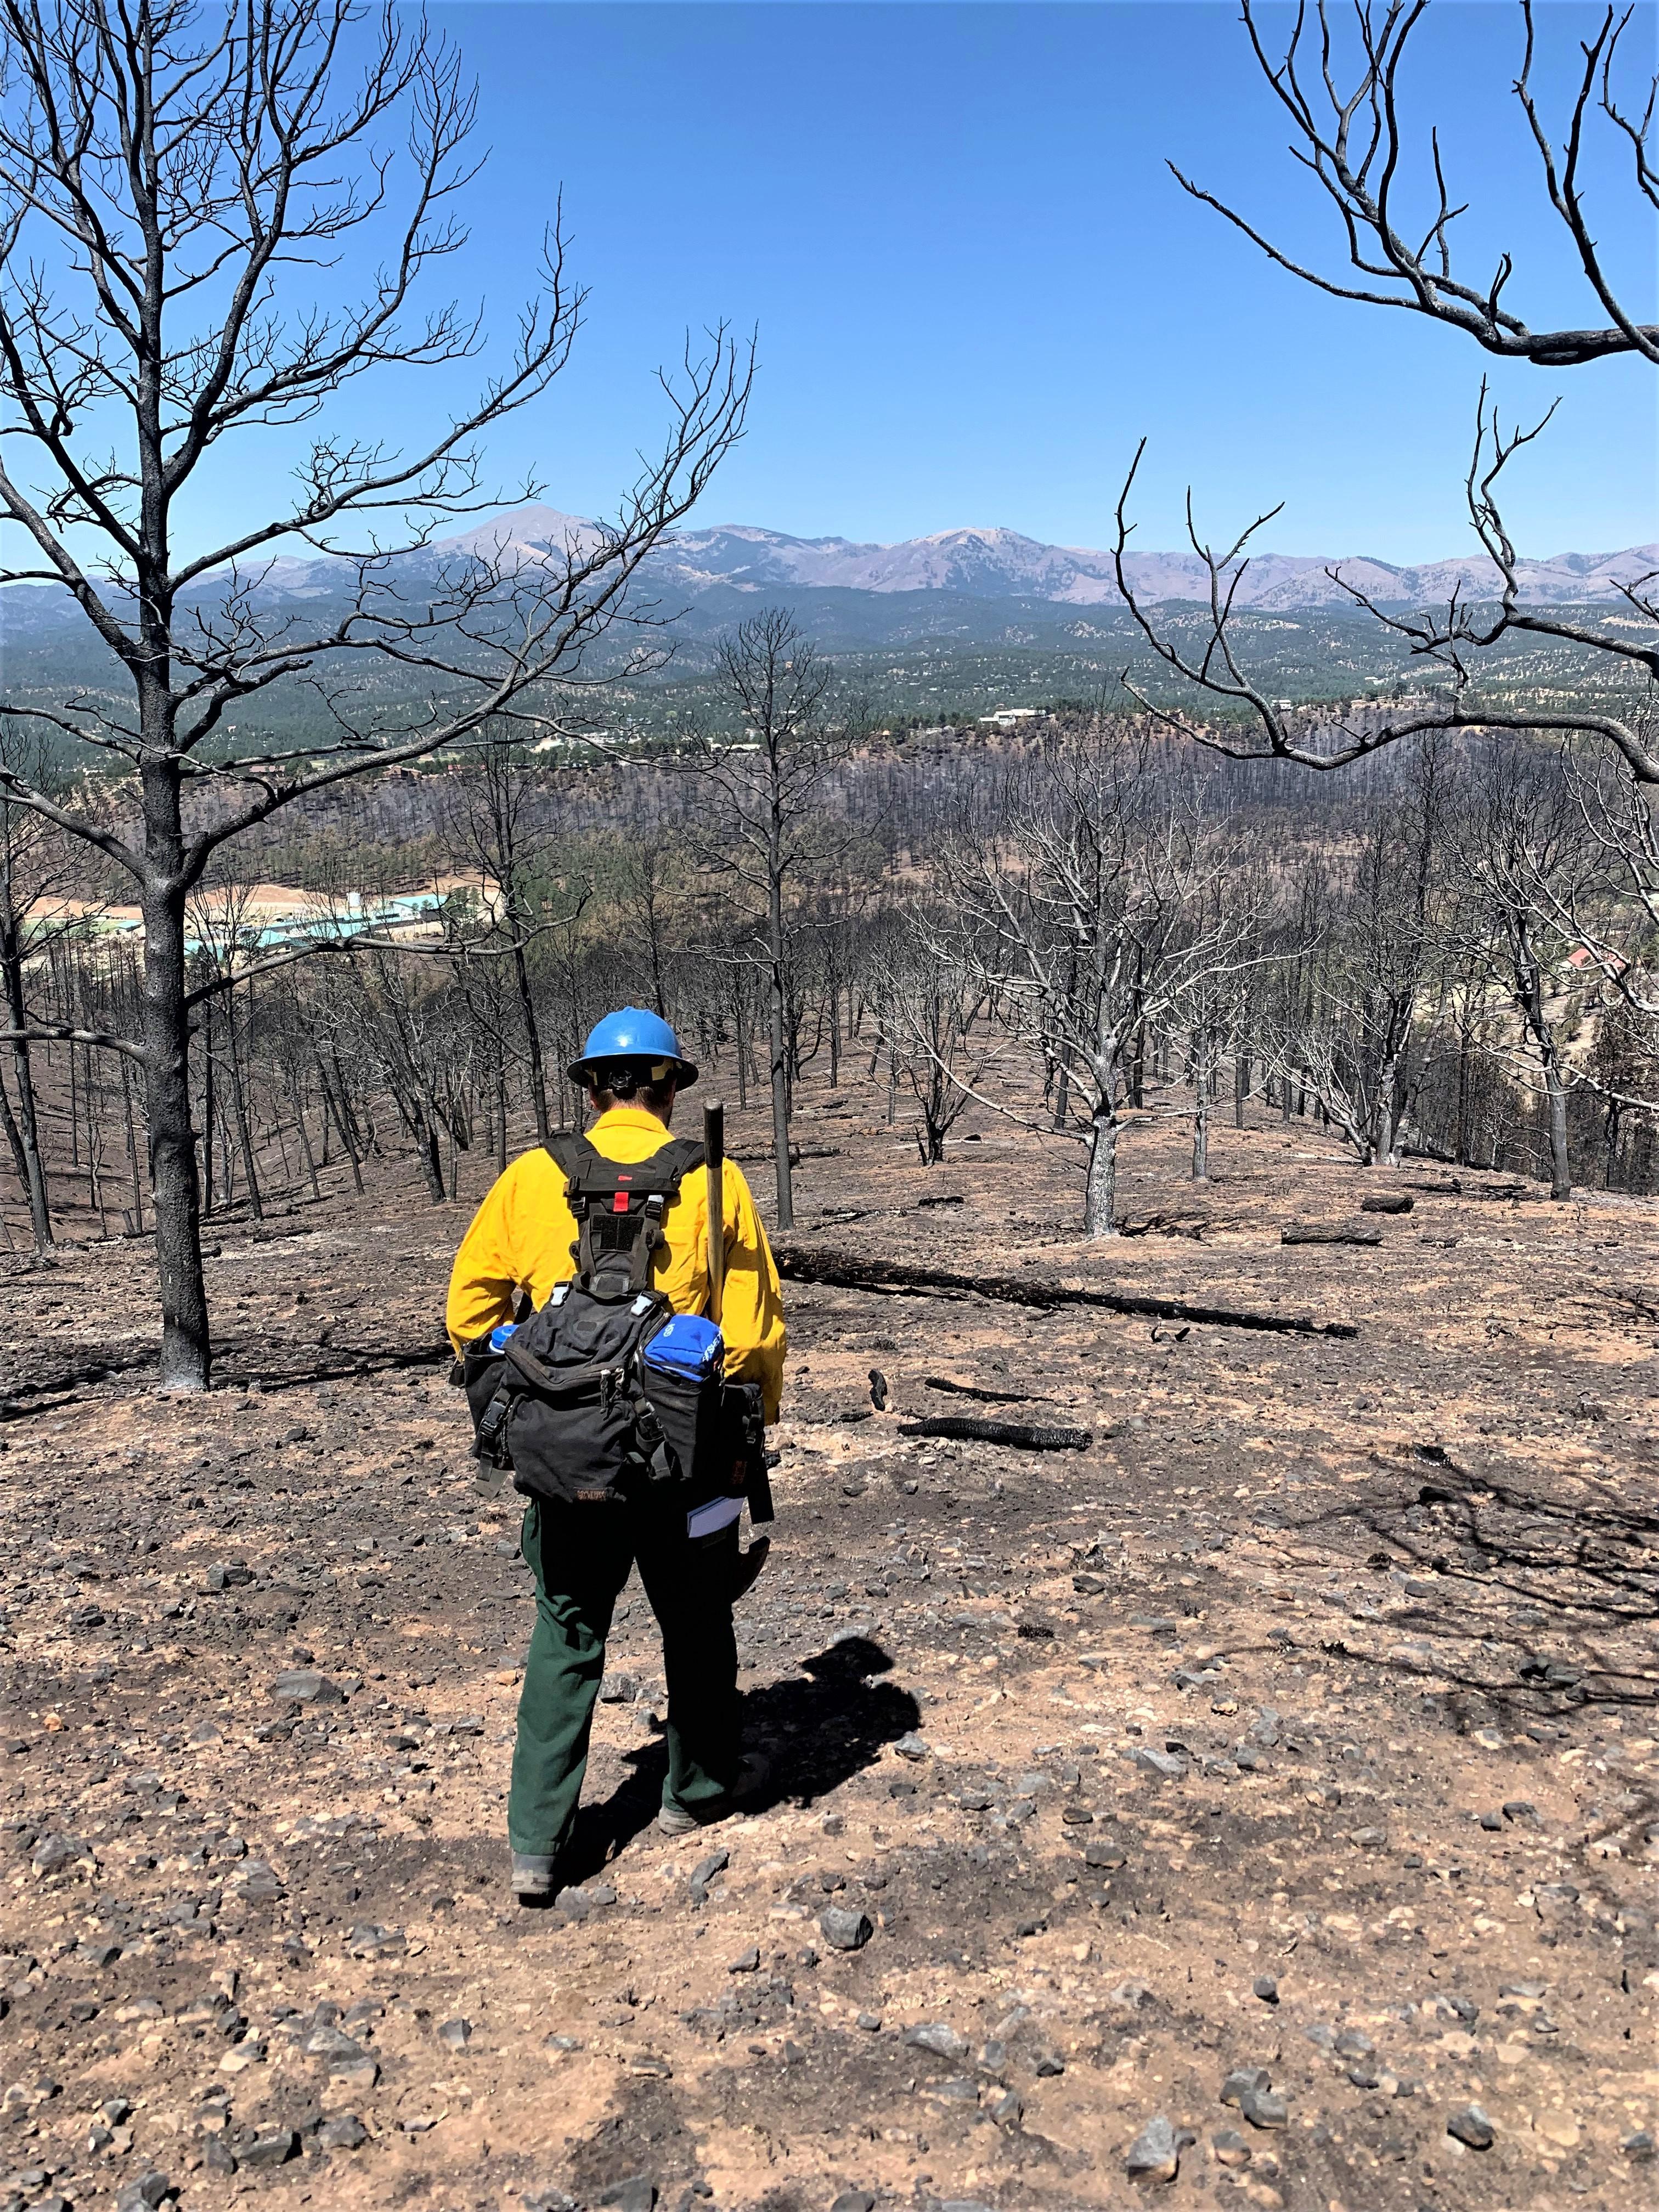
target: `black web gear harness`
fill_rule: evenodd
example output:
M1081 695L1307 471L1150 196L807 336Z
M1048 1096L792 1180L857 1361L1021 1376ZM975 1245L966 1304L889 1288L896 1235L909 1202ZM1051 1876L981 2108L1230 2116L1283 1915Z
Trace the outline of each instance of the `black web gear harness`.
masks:
M656 1255L665 1243L663 1221L685 1175L705 1162L704 1146L690 1139L672 1139L645 1159L632 1163L612 1160L599 1152L585 1135L565 1134L546 1139L544 1147L566 1177L566 1201L578 1226L578 1237L570 1249L579 1285L594 1296L608 1299L631 1298L651 1288Z

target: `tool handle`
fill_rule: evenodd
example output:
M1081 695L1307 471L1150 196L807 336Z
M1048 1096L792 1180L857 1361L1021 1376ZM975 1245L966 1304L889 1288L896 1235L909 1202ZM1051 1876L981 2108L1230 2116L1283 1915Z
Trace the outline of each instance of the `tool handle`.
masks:
M718 1323L721 1316L725 1264L724 1187L724 1105L720 1101L710 1101L703 1109L703 1139L708 1181L708 1268L709 1282L709 1317Z

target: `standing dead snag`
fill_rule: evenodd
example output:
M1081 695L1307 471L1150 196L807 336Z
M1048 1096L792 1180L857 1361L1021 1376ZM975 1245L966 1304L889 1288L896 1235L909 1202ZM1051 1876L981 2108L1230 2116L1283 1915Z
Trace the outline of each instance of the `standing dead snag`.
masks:
M770 1085L778 1226L786 1231L794 1225L789 1137L793 1073L789 1032L793 902L810 851L824 844L817 806L830 768L851 751L860 732L858 715L831 719L831 672L786 610L771 609L744 622L718 648L718 675L743 720L738 737L729 741L699 730L695 757L715 798L702 857L714 876L732 884L749 908L750 945L741 957L764 979L770 1060Z
M1454 836L1459 951L1486 993L1495 997L1509 1015L1510 1058L1543 1091L1551 1157L1551 1198L1565 1201L1572 1191L1566 1103L1577 1076L1567 1051L1580 1017L1584 984L1599 972L1592 963L1588 975L1572 964L1582 949L1571 917L1601 889L1602 858L1570 780L1553 755L1534 760L1502 751L1490 740L1457 811Z
M131 791L118 829L0 763L7 796L94 848L136 884L145 930L140 1033L108 1039L142 1070L148 1109L162 1324L161 1381L204 1388L210 1359L189 1069L192 1011L218 983L192 993L185 969L185 905L221 847L298 799L382 764L415 760L534 697L620 618L639 562L694 501L743 425L753 362L723 332L668 392L669 433L610 520L530 560L483 538L456 558L422 558L442 523L499 505L482 478L484 434L545 393L568 361L581 315L556 222L511 354L491 370L477 398L410 450L323 426L331 401L373 369L454 368L482 349L480 320L452 301L416 311L416 295L466 238L453 204L472 178L473 98L453 49L428 24L343 0L0 0L5 68L0 84L0 510L32 550L0 579L55 585L73 598L106 653L123 708L94 692L58 709L0 700L0 712L104 752ZM237 462L239 433L315 427L291 499L249 514L247 475L236 477L237 534L184 553L173 516ZM274 556L297 540L340 562L340 594L315 627L268 611L260 587ZM316 696L318 738L289 751L238 750L264 696L304 685ZM349 671L378 657L427 672L429 705L412 726L351 683ZM318 297L318 276L353 239L369 276L360 294Z
M1116 1156L1122 1111L1136 1039L1179 1023L1188 1004L1261 959L1255 927L1261 878L1243 866L1243 842L1233 823L1144 730L1104 726L1063 740L1005 776L984 835L957 837L940 862L938 957L954 959L1002 1012L1008 1030L1068 1077L1060 1111L1088 1153L1084 1230L1092 1238L1115 1235Z

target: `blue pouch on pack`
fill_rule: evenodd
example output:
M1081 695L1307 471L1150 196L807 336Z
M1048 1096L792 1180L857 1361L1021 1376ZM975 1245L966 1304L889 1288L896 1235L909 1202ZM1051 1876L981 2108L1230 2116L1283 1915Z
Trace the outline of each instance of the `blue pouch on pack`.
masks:
M698 1504L709 1492L720 1486L723 1468L720 1444L724 1383L724 1342L720 1328L705 1316L675 1314L646 1344L641 1354L641 1377L658 1432L650 1462L653 1479L679 1486L688 1504Z
M724 1343L720 1328L703 1316L675 1314L646 1346L642 1356L645 1364L696 1385L720 1376L724 1370Z

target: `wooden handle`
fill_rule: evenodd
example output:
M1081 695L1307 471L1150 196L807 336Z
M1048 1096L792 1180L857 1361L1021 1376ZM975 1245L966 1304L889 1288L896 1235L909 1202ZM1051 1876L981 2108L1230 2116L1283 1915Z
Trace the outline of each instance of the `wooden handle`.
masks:
M706 1103L703 1111L703 1137L708 1190L708 1267L709 1283L708 1316L717 1322L720 1320L725 1267L724 1200L724 1105L720 1100Z

